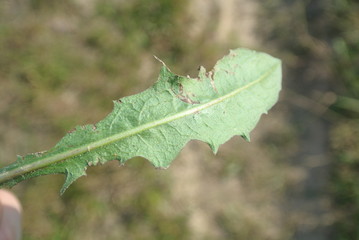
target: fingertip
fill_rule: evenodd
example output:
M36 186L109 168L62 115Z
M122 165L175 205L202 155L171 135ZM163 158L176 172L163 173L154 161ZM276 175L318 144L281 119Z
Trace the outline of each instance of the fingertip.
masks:
M7 206L12 208L18 212L19 213L23 212L22 211L22 207L20 202L16 196L8 190L0 189L0 201L3 206L3 207Z
M21 215L22 209L21 204L17 197L12 193L6 190L0 189L0 239L4 239L19 240L21 237Z

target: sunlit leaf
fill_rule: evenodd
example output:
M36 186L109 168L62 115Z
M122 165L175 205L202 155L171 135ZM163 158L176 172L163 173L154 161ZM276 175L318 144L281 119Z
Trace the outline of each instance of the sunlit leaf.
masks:
M46 174L66 174L66 179L61 191L62 194L69 185L81 176L85 175L86 167L117 159L122 163L136 156L141 156L147 159L156 167L167 168L176 156L188 141L195 139L208 143L213 152L217 152L219 146L235 135L239 135L248 140L250 131L254 128L263 113L267 112L277 101L281 85L281 61L266 54L244 49L231 50L227 56L217 62L213 69L208 72L201 66L198 77L194 78L176 75L170 71L164 63L157 82L150 88L141 93L114 101L114 109L107 117L98 123L93 125L80 126L68 134L54 147L46 152L37 153L18 158L16 162L0 170L0 186L12 186L23 180Z

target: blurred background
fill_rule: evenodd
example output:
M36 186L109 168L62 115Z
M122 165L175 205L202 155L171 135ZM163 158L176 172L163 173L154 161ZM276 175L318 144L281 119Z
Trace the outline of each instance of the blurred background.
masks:
M219 239L284 240L359 239L359 3L354 0L274 0L270 1L240 0L131 0L68 0L58 1L36 0L1 0L0 5L0 161L1 167L15 160L18 155L50 149L69 130L78 125L94 123L104 118L112 109L112 100L140 92L156 82L161 65L153 58L153 54L164 60L176 74L196 76L199 64L211 69L217 60L234 48L245 47L263 51L282 59L283 63L283 89L278 104L262 119L251 135L251 144L236 136L221 147L217 155L213 155L206 143L191 141L166 171L156 170L144 159L134 158L121 168L116 161L90 168L87 176L79 179L60 198L59 191L64 179L61 175L40 177L18 184L13 190L21 200L24 208L23 226L25 240L50 239L172 239Z

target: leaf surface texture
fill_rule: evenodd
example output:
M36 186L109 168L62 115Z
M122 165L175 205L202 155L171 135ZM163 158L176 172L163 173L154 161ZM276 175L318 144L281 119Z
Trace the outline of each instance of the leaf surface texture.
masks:
M188 141L195 139L208 143L215 154L219 146L235 135L240 135L249 141L249 134L259 120L261 115L266 112L276 103L281 86L281 61L266 54L246 49L236 49L217 62L213 69L208 72L201 66L198 77L194 78L177 75L171 72L164 63L161 69L158 80L153 86L141 93L114 101L114 109L105 119L93 125L78 126L75 130L64 136L55 147L46 152L33 154L18 158L16 162L0 170L0 186L12 186L23 180L45 174L66 174L66 180L61 190L62 194L69 185L81 176L86 175L86 167L113 160L118 160L122 163L136 156L141 156L147 159L156 167L167 168Z

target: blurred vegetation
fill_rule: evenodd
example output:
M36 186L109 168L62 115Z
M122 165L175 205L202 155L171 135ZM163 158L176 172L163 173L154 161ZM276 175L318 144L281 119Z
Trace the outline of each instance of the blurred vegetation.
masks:
M359 144L358 139L359 117L359 3L354 0L306 1L287 1L278 0L265 3L262 13L264 17L270 18L274 12L279 11L283 13L271 18L271 24L260 27L260 31L278 50L287 66L285 72L292 81L284 82L285 86L292 90L289 101L295 106L299 106L325 120L329 127L330 133L328 137L329 147L328 151L332 157L330 193L334 204L333 211L335 218L330 239L338 239L342 240L359 239L359 167ZM330 99L327 103L323 96L318 98L318 92L326 92ZM329 104L329 111L325 111ZM301 120L294 118L294 122ZM295 98L297 93L300 98Z
M333 35L335 36L333 39L334 58L336 70L338 75L337 76L343 80L344 94L350 97L359 98L359 83L358 79L359 73L359 28L358 30L359 22L359 3L356 1L346 0L348 1L340 0L336 0L334 3L332 12L333 16L332 25L333 23Z
M331 133L331 142L335 157L333 177L333 191L336 202L339 209L339 217L336 224L337 230L337 239L346 240L359 238L359 140L358 136L359 130L359 2L351 0L346 1L342 0L335 0L332 11L333 17L332 22L334 39L332 43L334 52L333 65L337 75L335 77L339 79L338 100L331 108L341 114L342 118L335 125Z
M210 69L217 58L224 55L231 47L244 46L232 34L231 39L219 43L214 36L220 13L214 8L209 10L210 16L201 36L193 37L189 31L194 17L188 14L189 1L178 0L134 1L109 0L99 1L61 0L0 1L0 138L1 166L13 161L15 154L24 154L50 148L69 130L75 126L100 121L112 108L111 100L138 92L153 84L161 67L153 58L154 54L162 59L178 74L195 74L200 64ZM359 143L358 139L359 63L359 4L353 0L294 1L274 0L260 4L258 34L255 38L263 38L262 50L283 58L285 78L284 87L294 89L305 97L316 99L317 89L313 85L320 87L329 81L331 88L323 87L323 91L335 91L336 100L329 110L337 114L322 116L330 122L331 130L328 141L334 156L332 171L332 193L338 212L335 221L336 240L359 239ZM128 162L125 168L119 168L117 162L89 168L88 177L79 179L60 199L58 192L63 180L63 176L49 176L24 182L14 188L24 206L24 239L194 239L191 227L192 198L184 203L171 197L173 177L171 171L154 171L151 165L139 157ZM262 129L264 137L249 146L236 140L216 156L203 154L200 160L204 172L209 172L213 178L207 179L201 175L202 198L197 205L214 215L212 232L204 233L205 239L290 239L293 235L293 227L286 211L282 196L285 188L291 189L287 178L297 177L296 172L287 170L284 163L296 153L300 130L295 121L272 116L274 120ZM216 208L206 202L217 199L220 192L225 191ZM244 184L226 189L226 184L239 181ZM277 106L283 113L289 107L282 102ZM207 151L197 143L193 152ZM210 184L219 189L214 198ZM283 210L284 220L280 220L278 208ZM188 184L196 186L198 181ZM195 12L200 16L202 9ZM221 182L216 186L214 180Z
M357 239L359 236L359 231L358 227L359 223L359 141L358 137L359 131L359 121L347 120L337 124L337 126L333 129L331 137L332 145L335 155L333 186L333 191L336 202L339 209L339 216L336 224L337 230L337 239Z

